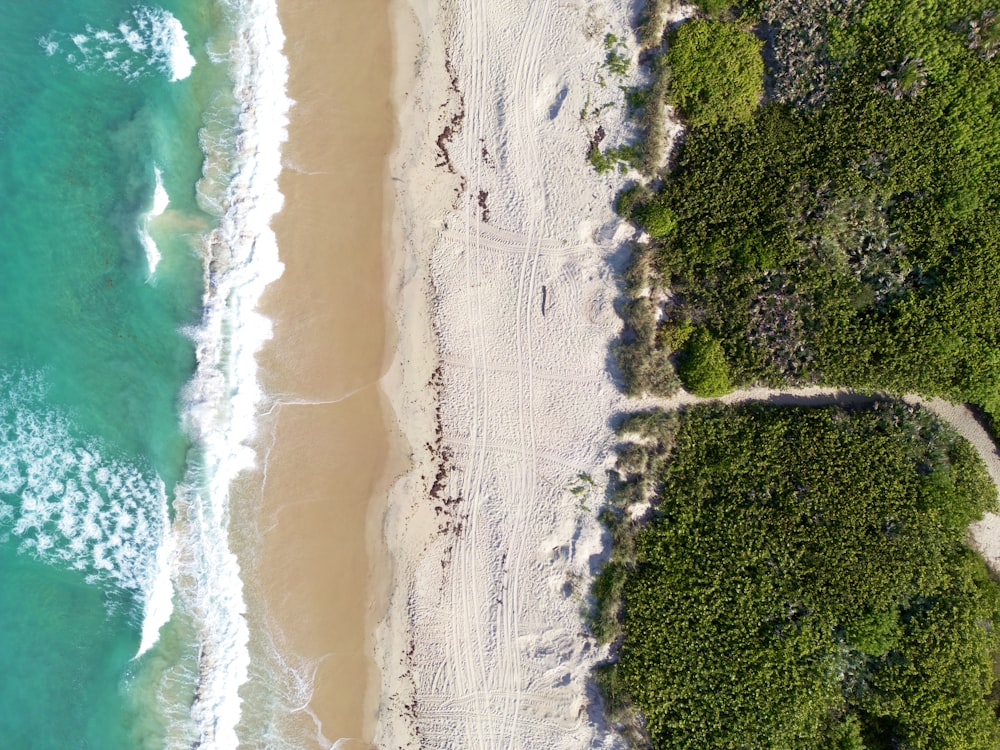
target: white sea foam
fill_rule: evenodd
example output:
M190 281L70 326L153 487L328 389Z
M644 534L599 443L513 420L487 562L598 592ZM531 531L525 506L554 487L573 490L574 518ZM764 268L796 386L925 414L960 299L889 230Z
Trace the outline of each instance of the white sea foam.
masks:
M168 206L170 201L169 196L164 187L161 170L157 167L154 167L155 186L154 190L153 203L149 216L154 217L162 215Z
M165 25L161 28L161 32L164 36L162 43L163 48L168 51L167 58L169 62L169 68L172 82L188 78L197 62L191 53L187 42L186 33L180 21L171 14L166 13Z
M255 310L265 287L283 271L270 221L283 204L277 181L281 170L280 147L285 139L290 102L286 95L287 67L275 0L234 0L230 5L236 30L231 63L239 113L232 144L230 178L222 196L211 193L221 182L209 178L199 185L199 199L204 207L220 206L219 226L204 241L205 288L203 320L192 336L196 345L197 371L186 391L185 423L198 451L189 485L189 490L178 496L178 522L175 526L178 545L177 588L186 606L199 623L199 686L190 714L197 727L198 743L203 750L235 750L239 744L236 733L241 713L239 690L248 677L249 656L245 601L237 558L228 545L230 488L239 473L253 466L256 457L249 444L254 435L257 406L262 397L255 354L271 336L271 322ZM202 146L231 145L222 132L202 134ZM214 156L206 153L209 173ZM234 132L231 121L225 131Z
M161 8L140 6L133 9L130 18L119 23L114 30L98 29L88 24L83 32L69 33L54 30L38 41L49 56L60 53L80 70L110 70L131 79L157 71L166 74L172 82L189 77L196 63L188 45L186 33L180 21L168 11Z
M169 520L164 512L164 531L156 550L144 593L144 610L140 643L136 658L140 657L157 643L162 628L171 618L173 611L173 598L174 594L173 575L176 550L175 538L169 527Z
M0 539L19 541L19 552L85 573L88 581L123 588L147 601L169 560L162 551L169 523L165 487L154 471L116 457L108 456L98 440L77 434L67 416L44 406L44 382L39 375L0 374ZM169 596L166 608L161 602L157 618L161 626L169 617Z
M158 247L150 234L148 230L148 219L140 226L139 237L142 244L147 262L148 272L148 278L152 278L159 263L162 257Z
M144 215L139 227L139 237L144 249L148 269L149 277L153 276L162 257L161 253L149 231L151 221L164 213L169 204L169 196L164 188L161 171L158 167L154 167L155 184L152 208Z

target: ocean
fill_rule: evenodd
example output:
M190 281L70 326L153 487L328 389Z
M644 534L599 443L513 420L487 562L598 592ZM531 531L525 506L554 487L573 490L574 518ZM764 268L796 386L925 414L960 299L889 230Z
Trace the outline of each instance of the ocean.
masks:
M230 748L261 745L249 735L268 722L239 700L251 669L240 568L228 542L230 488L236 476L255 462L251 442L259 400L254 354L270 334L270 323L254 311L262 290L282 272L269 222L282 203L277 183L289 101L285 95L287 70L274 0L176 0L146 4L111 0L0 0L0 356L0 746L19 749Z

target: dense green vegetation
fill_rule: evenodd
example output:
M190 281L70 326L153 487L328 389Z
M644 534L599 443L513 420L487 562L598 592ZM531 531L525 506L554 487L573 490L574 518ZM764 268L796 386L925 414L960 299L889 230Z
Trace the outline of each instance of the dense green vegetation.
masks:
M615 208L649 233L626 272L625 333L614 349L629 394L669 394L681 386L708 398L752 382L780 386L818 384L943 396L975 405L1000 424L1000 100L1000 26L996 5L976 0L751 0L741 6L703 0L701 15L664 35L665 2L652 3L638 35L653 83L625 94L648 135L623 158L611 151L609 165L635 165L647 178L620 193ZM995 502L995 491L970 447L923 411L887 401L863 410L699 407L683 413L635 415L626 422L618 463L619 482L603 518L613 535L612 557L595 580L592 631L615 646L616 661L599 671L602 690L619 726L656 748L908 749L1000 747L1000 590L964 542L967 525ZM687 130L662 170L667 141L659 115L666 100L677 106ZM653 506L641 521L635 515L646 500Z
M694 20L681 25L667 53L668 94L687 117L688 131L663 182L654 193L630 197L626 213L649 230L655 245L655 271L672 294L653 315L661 329L685 324L705 329L722 348L733 384L825 384L939 395L977 404L995 419L1000 413L1000 123L1000 24L990 0L757 0L735 21ZM748 97L720 98L712 92L725 90L728 69L683 48L685 40L708 32L746 40L738 53L724 60L743 60L758 43L742 29L752 26L767 40L762 57L767 61L765 102L748 113ZM662 350L670 335L661 331L653 337L660 361L685 352ZM749 92L751 65L740 62L739 84ZM634 382L630 391L656 390Z
M709 20L696 19L682 25L673 35L668 48L667 61L670 72L670 96L692 127L734 124L749 121L762 93L764 66L760 53L761 43L746 30L735 24Z
M621 449L619 462L622 481L605 519L615 536L613 557L597 579L594 629L603 639L621 638L617 662L603 670L599 681L620 722L658 748L809 748L996 748L1000 742L995 711L993 660L1000 646L1000 589L989 579L983 561L963 544L967 525L995 502L995 491L972 448L925 412L892 402L863 409L706 406L678 414L639 414L628 419L621 432L636 439ZM654 504L645 521L634 521L630 505L652 494Z
M680 362L678 372L687 389L696 395L704 397L714 397L727 393L732 387L727 364L721 345L705 328L694 329L687 339L683 357Z

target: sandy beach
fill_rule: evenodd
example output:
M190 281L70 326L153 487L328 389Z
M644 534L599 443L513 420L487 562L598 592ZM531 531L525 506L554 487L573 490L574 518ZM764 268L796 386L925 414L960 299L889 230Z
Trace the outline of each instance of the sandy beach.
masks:
M389 87L394 63L386 1L354 0L330 3L313 0L280 0L279 9L290 68L289 95L293 100L280 186L286 203L274 223L285 274L267 290L261 308L274 322L274 337L259 356L262 383L272 403L262 420L259 441L263 473L252 480L264 487L255 525L235 547L255 552L243 556L255 662L262 666L246 690L277 693L270 701L283 724L276 731L309 747L368 748L373 732L378 688L371 633L382 612L386 580L379 527L382 509L373 498L384 497L384 483L397 461L393 426L378 385L392 340L385 311L387 217L386 160L395 138ZM268 699L258 696L254 703L267 705Z
M581 617L591 579L607 551L607 536L597 520L613 458L615 415L633 409L691 402L686 393L667 403L625 400L613 380L608 348L620 331L618 276L634 233L611 210L620 175L598 175L585 158L593 138L614 146L631 136L619 87L635 80L613 78L604 66L606 34L629 35L631 6L621 0L366 1L281 0L294 101L281 185L286 204L275 224L286 274L266 293L264 311L275 320L274 340L260 356L264 386L275 401L261 422L262 473L246 482L265 488L256 517L235 546L244 552L256 663L268 665L247 689L276 692L289 722L280 731L321 748L618 748L602 717L589 673L608 653L585 632ZM969 413L934 403L930 406L973 438L997 480L1000 461ZM974 528L977 544L1000 556L1000 524ZM837 390L819 389L790 397L808 402L856 398ZM725 400L774 400L776 392L746 390Z
M415 467L393 487L385 529L394 571L390 608L377 633L383 692L375 743L381 748L572 748L617 746L602 728L588 676L604 652L582 632L581 607L605 544L597 519L613 438L608 419L623 403L607 369L608 346L621 327L613 305L618 293L613 266L628 235L610 207L619 178L597 175L586 159L588 144L599 126L614 140L625 136L620 105L589 111L622 97L615 82L601 80L605 33L625 34L628 9L618 2L576 3L518 0L437 3L417 0L402 7L422 41L411 51L400 48L397 86L401 139L390 168L397 185L400 228L397 318L400 344L386 386L411 449Z

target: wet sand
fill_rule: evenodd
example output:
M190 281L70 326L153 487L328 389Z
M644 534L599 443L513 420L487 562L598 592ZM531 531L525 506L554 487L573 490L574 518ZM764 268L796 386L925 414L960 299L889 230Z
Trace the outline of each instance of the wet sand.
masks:
M372 653L372 631L382 612L386 582L380 524L386 479L399 460L379 385L391 343L385 308L387 157L394 142L390 87L393 64L387 0L278 0L290 69L289 93L293 101L281 183L286 205L274 222L285 272L264 296L262 309L274 322L274 338L260 356L262 383L277 404L261 437L267 456L260 529L250 577L283 640L278 649L316 666L315 691L303 718L313 715L325 740L354 739L336 746L342 749L367 747L374 730L378 680Z

